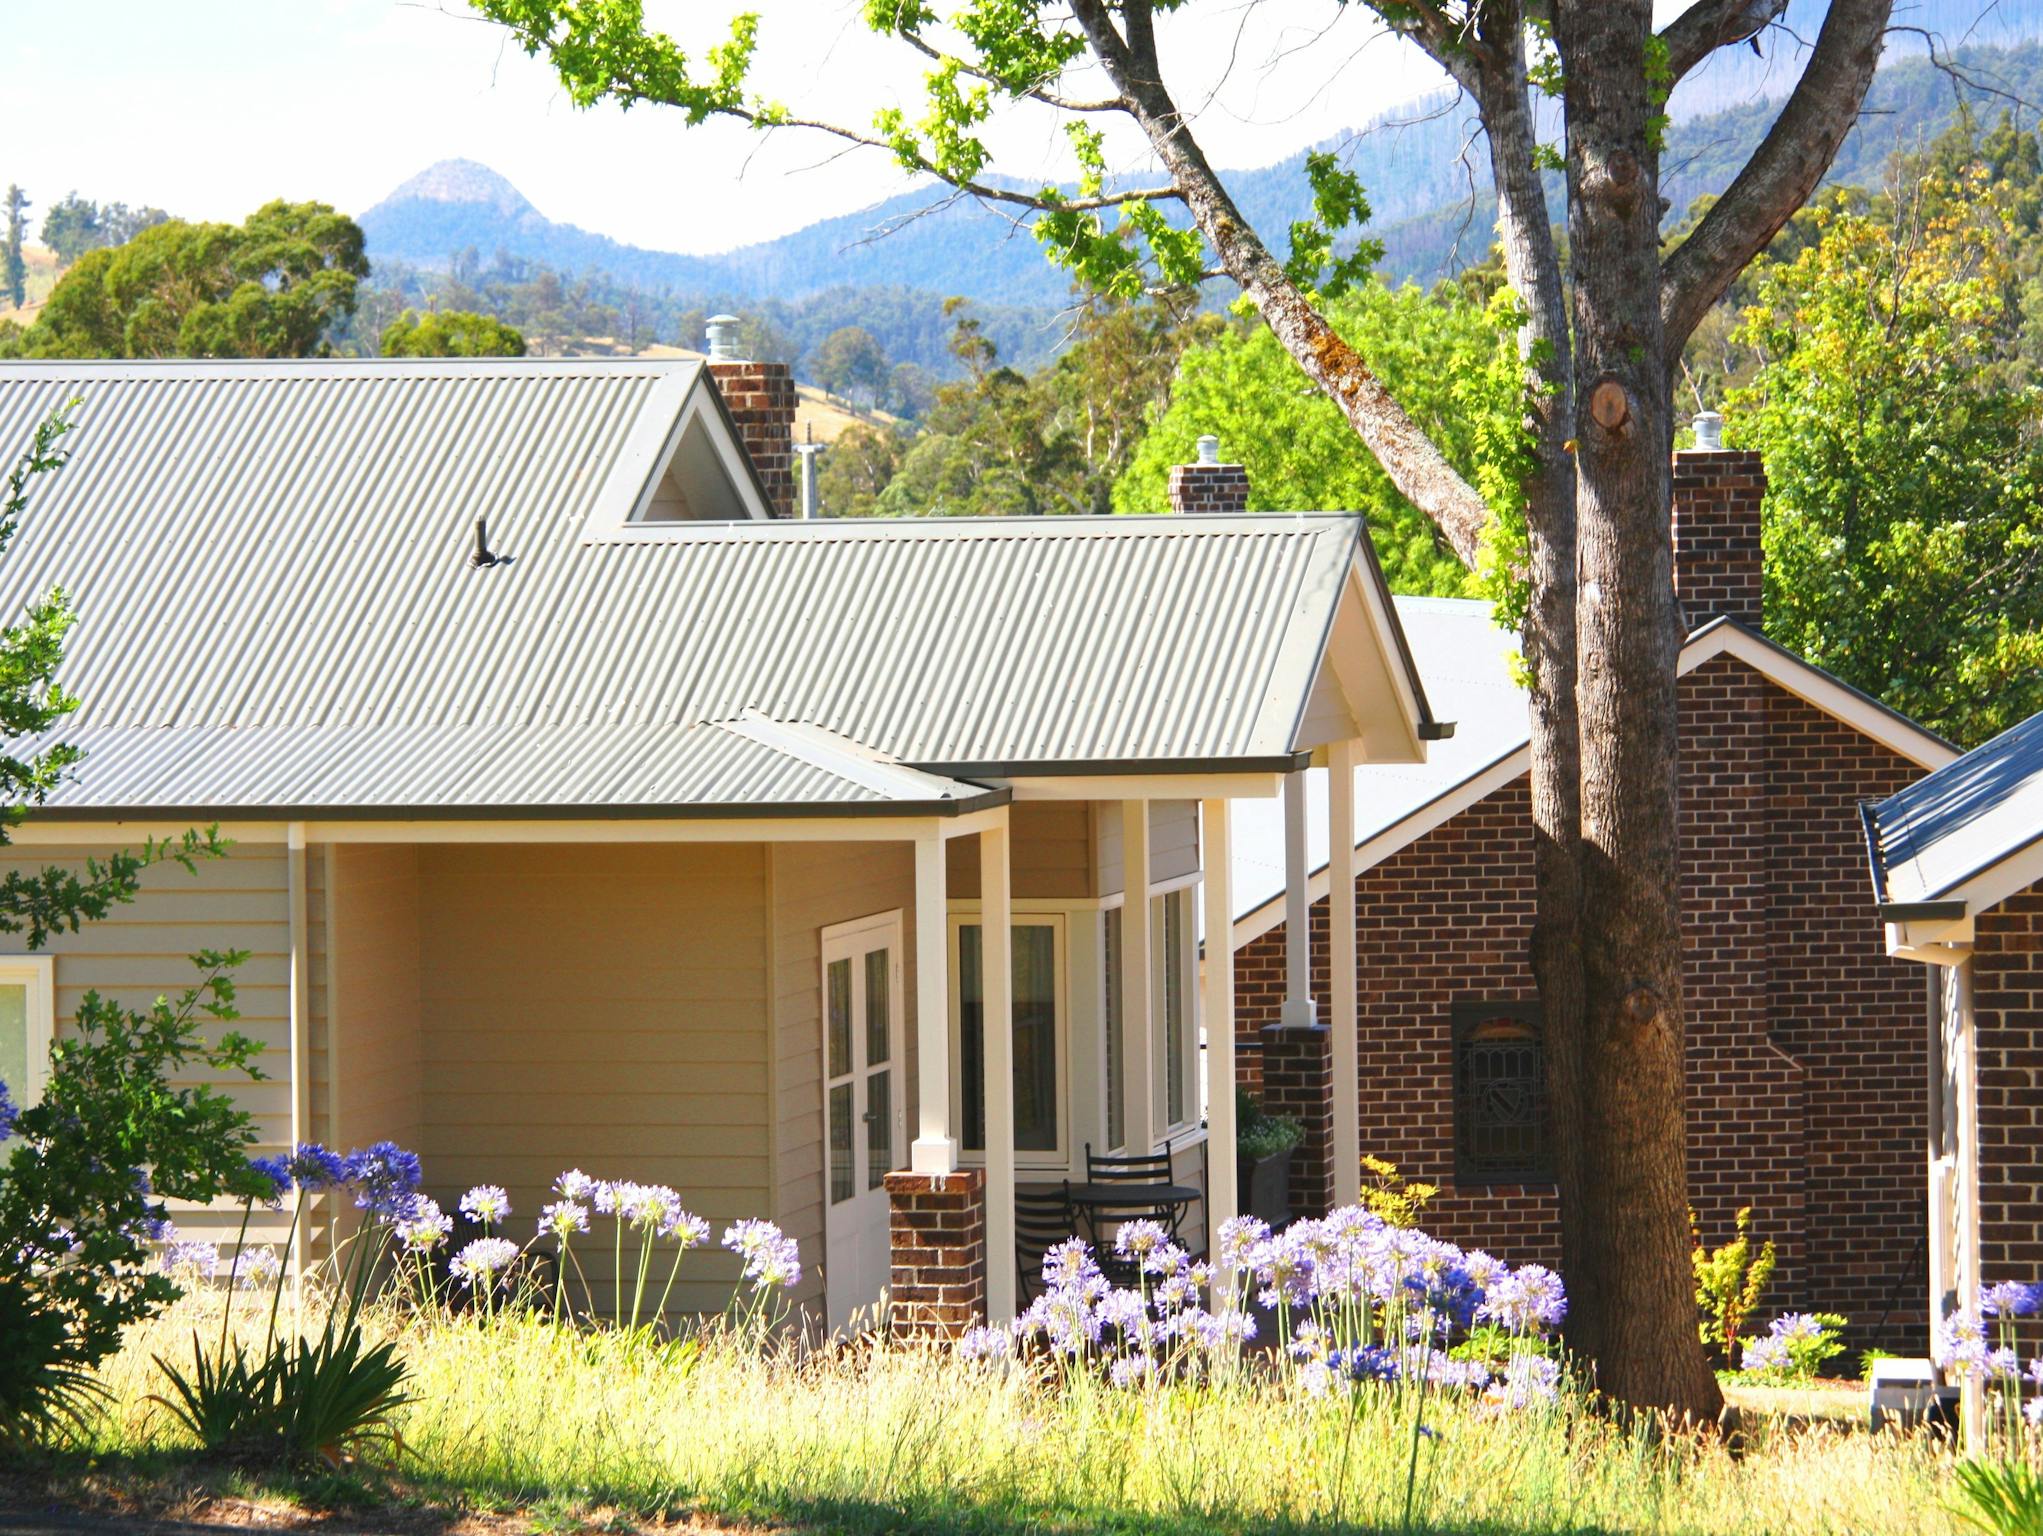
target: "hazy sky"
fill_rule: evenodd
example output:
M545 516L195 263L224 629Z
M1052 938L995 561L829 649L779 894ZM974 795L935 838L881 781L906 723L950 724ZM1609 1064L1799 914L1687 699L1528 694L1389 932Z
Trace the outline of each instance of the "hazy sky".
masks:
M766 138L732 123L686 130L679 114L663 108L574 110L546 70L454 0L0 0L0 182L21 182L40 212L70 188L96 199L157 204L180 216L237 219L270 196L324 200L358 213L433 160L466 156L498 169L546 215L649 247L705 253L772 236L900 191L901 177L877 151L839 155L827 141L788 131ZM1409 46L1382 34L1361 8L1322 0L1196 0L1160 28L1165 66L1221 166L1259 165L1367 119L1433 87L1438 79ZM865 128L879 105L918 100L922 61L864 31L855 0L648 0L652 20L695 49L720 38L734 11L761 12L759 87L814 114ZM994 132L1002 169L1025 175L1069 173L1062 135L1047 111L1017 112ZM1142 147L1130 137L1116 146L1123 166L1140 164Z

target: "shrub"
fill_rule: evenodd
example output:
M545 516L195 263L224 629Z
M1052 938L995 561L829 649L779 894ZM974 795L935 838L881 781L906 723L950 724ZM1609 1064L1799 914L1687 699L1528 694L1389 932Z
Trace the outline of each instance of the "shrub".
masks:
M1303 1140L1303 1127L1294 1117L1270 1113L1245 1089L1237 1088L1237 1152L1242 1160L1251 1162L1274 1156L1296 1148Z
M1796 1384L1813 1380L1827 1361L1843 1352L1842 1332L1848 1321L1838 1314L1784 1314L1773 1321L1766 1336L1742 1341L1742 1371L1764 1380Z
M1694 1245L1692 1259L1700 1317L1698 1329L1701 1342L1718 1350L1726 1366L1735 1366L1739 1332L1762 1296L1776 1264L1776 1247L1770 1239L1755 1254L1749 1234L1750 1206L1737 1212L1735 1239L1713 1250L1705 1248L1693 1210L1689 1213Z
M1363 1172L1370 1177L1362 1190L1362 1200L1365 1207L1388 1225L1404 1228L1415 1227L1426 1207L1438 1192L1438 1187L1429 1183L1407 1180L1390 1161L1366 1153L1361 1160Z

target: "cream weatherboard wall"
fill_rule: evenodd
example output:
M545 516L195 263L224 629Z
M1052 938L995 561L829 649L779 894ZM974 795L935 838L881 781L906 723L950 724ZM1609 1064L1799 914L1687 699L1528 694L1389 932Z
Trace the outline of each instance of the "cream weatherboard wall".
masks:
M137 898L73 933L54 935L43 952L53 957L55 1034L59 1040L73 1030L80 1001L90 990L127 1007L146 1008L160 995L176 999L199 978L189 956L202 949L249 951L249 960L234 973L240 1019L230 1026L260 1042L262 1081L221 1078L254 1115L260 1139L256 1152L282 1151L290 1138L289 898L285 849L278 845L240 845L224 858L199 861L193 873L171 863L145 870ZM61 867L82 875L87 857L104 857L112 845L17 845L0 852L0 873ZM239 1209L232 1211L175 1210L175 1221L190 1236L232 1240ZM21 935L0 935L0 952L26 953ZM257 1222L257 1240L281 1238L281 1223Z

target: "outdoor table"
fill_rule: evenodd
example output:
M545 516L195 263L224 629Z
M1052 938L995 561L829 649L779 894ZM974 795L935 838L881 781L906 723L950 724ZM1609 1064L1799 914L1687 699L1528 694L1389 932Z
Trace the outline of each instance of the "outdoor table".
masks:
M1167 1208L1173 1212L1173 1226L1189 1205L1200 1198L1202 1192L1196 1187L1174 1184L1127 1181L1069 1183L1067 1190L1068 1201L1082 1216L1095 1244L1100 1242L1099 1223L1102 1217L1111 1218L1115 1212L1132 1213Z

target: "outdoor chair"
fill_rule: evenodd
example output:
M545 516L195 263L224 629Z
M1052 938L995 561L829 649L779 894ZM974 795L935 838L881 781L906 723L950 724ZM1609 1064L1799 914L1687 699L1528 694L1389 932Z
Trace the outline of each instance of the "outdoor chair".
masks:
M1041 1269L1044 1254L1050 1248L1077 1235L1078 1225L1076 1212L1068 1197L1068 1180L1052 1184L1017 1184L1014 1196L1016 1254L1021 1299L1025 1303L1043 1290Z
M1189 1203L1184 1189L1174 1183L1171 1153L1167 1151L1140 1155L1098 1154L1086 1143L1086 1208L1103 1272L1118 1284L1134 1284L1134 1269L1113 1252L1103 1228L1110 1223L1114 1228L1133 1220L1154 1220L1163 1226L1173 1242L1181 1242L1181 1224ZM1110 1190L1112 1198L1098 1198L1097 1191Z

